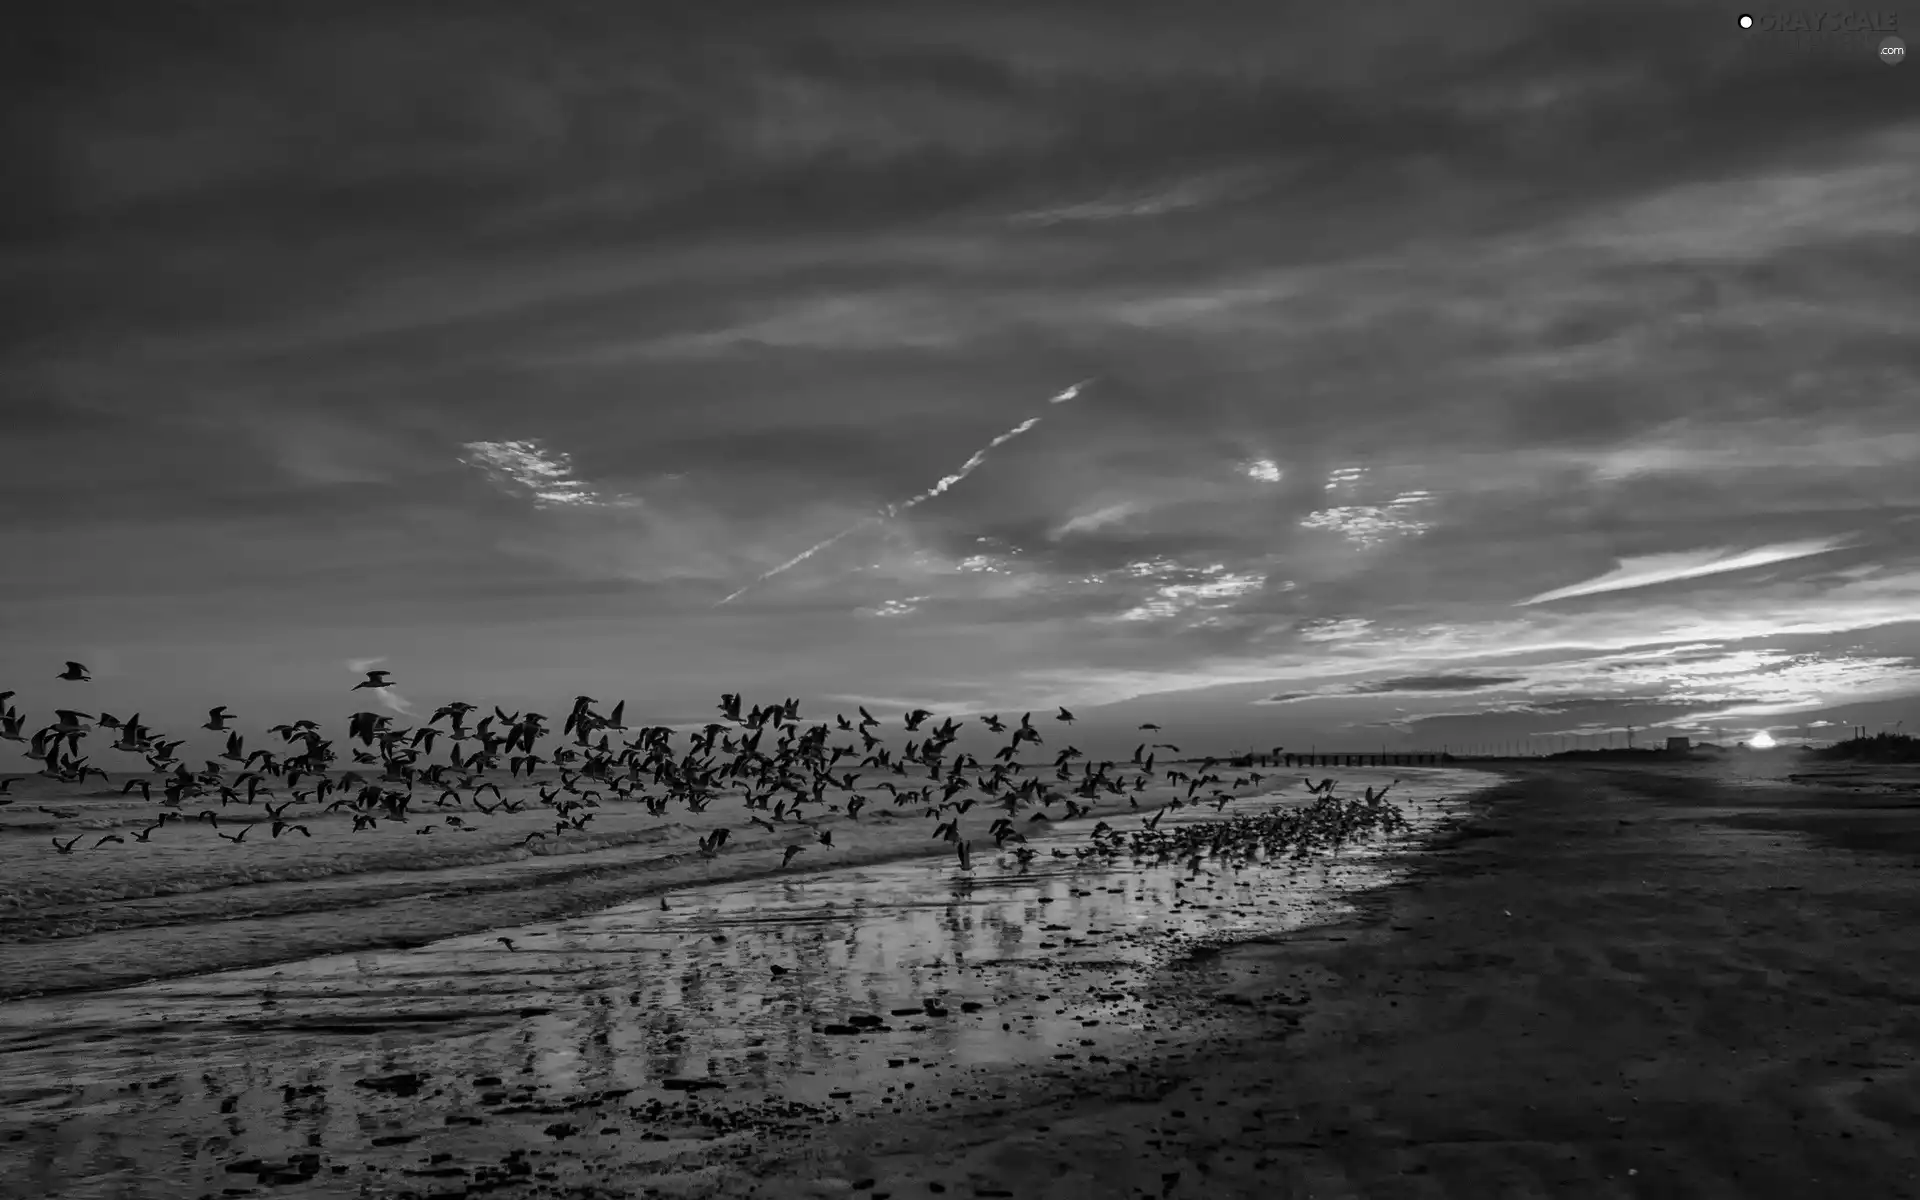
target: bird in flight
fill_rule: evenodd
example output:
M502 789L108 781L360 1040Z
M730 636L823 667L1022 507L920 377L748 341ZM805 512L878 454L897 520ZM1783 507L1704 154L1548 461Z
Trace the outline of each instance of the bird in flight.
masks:
M1074 715L1065 707L1060 707L1055 719L1065 723L1072 723L1075 719Z
M84 664L69 660L65 664L65 671L55 677L59 679L71 681L91 681L90 670Z
M364 688L381 689L390 686L387 678L392 672L382 669L366 671L367 679L353 686L352 690L359 690Z
M789 865L796 856L803 851L804 847L797 845L788 845L784 852L782 864L783 868Z
M226 723L236 716L222 704L209 710L209 720L201 727L213 731L225 731L229 728Z
M1138 726L1138 730L1151 731L1159 731L1162 727L1156 723L1148 722Z

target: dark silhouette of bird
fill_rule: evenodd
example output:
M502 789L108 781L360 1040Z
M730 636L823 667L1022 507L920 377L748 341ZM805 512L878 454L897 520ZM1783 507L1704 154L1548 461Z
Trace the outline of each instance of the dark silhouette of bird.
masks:
M1074 715L1064 707L1060 707L1055 719L1065 723L1072 723L1075 719Z
M0 795L6 795L12 784L18 781L25 777L6 777L0 779Z
M1159 731L1162 727L1156 723L1148 722L1138 726L1138 730L1153 731Z
M216 834L221 838L237 844L242 842L253 825L249 824L241 828L240 834L234 835L230 835L219 831L216 827Z
M91 681L90 669L83 664L69 660L65 664L65 670L55 678L70 681Z
M789 865L796 856L803 851L804 847L797 845L790 845L785 848L783 856L782 865L783 868Z
M910 732L918 731L922 723L934 714L924 709L917 708L905 714L904 721L906 730Z
M502 936L494 939L504 945L508 951L514 951L516 947L512 939Z
M209 719L201 728L213 731L227 731L228 727L226 723L235 717L223 704L209 710Z
M64 854L71 854L75 845L83 838L85 834L75 836L63 845L58 838L51 839L58 852Z
M102 837L96 842L94 848L98 848L103 845L109 842L124 844L124 838L118 835L110 834Z
M359 690L364 688L381 689L390 686L388 678L393 672L386 670L370 670L366 672L367 678L363 681L353 686L350 690Z

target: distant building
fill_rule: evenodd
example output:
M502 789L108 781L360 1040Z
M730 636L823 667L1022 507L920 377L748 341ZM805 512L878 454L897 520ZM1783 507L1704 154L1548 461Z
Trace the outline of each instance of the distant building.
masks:
M1669 736L1666 741L1666 748L1668 752L1686 753L1691 750L1690 738L1683 736Z

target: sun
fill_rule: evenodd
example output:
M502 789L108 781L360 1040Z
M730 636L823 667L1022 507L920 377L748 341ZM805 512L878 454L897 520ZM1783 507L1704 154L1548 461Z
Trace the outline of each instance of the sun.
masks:
M1775 747L1777 743L1766 730L1762 730L1754 735L1748 742L1749 746L1756 749L1763 749Z

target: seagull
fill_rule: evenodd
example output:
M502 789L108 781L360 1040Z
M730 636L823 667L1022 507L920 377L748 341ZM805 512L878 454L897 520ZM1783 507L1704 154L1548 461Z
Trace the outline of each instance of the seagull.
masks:
M80 835L76 835L70 840L63 844L56 838L51 839L59 853L66 854L71 854L76 843L84 837L84 833Z
M65 671L55 677L59 679L71 681L91 681L89 668L82 664L68 659L65 664Z
M508 951L515 951L515 945L511 938L502 936L494 939L504 945Z
M1074 715L1064 707L1060 707L1055 719L1065 723L1072 723L1075 719Z
M392 672L385 670L368 670L366 679L349 690L359 690L365 688L381 689L390 686L387 678Z
M95 844L96 849L109 842L124 844L124 838L118 835L110 834L100 838Z
M797 855L803 851L804 847L797 845L789 845L785 850L783 857L782 868L788 866Z
M1156 723L1148 722L1138 726L1138 730L1153 731L1159 731L1162 727Z
M209 710L209 719L201 728L213 731L228 731L227 721L234 719L235 714L232 713L222 704Z

